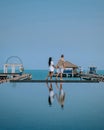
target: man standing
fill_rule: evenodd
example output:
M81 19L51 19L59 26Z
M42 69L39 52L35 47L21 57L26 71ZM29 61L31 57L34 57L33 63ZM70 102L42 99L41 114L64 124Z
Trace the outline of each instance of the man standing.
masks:
M62 54L60 59L59 60L57 64L57 71L56 80L59 75L60 73L60 78L62 81L62 77L65 66L64 55Z

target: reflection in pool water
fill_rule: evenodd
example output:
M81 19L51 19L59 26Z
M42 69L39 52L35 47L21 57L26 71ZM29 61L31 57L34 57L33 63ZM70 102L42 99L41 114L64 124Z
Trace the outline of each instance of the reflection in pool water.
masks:
M9 130L7 129L14 130L46 130L58 130L84 130L103 130L104 128L104 84L102 83L70 83L57 84L53 83L52 84L38 83L3 83L5 84L0 84L0 130ZM54 99L52 103L51 107L49 107L48 96L50 95L50 88L53 92L51 94L54 95ZM62 104L64 109L60 109ZM62 97L60 97L60 94L62 94Z
M55 96L58 102L61 106L63 108L64 107L65 93L62 86L62 83L60 83L60 87L59 88L58 83L56 83L56 87L58 91L58 94L54 92L52 85L52 83L50 83L50 86L47 82L46 84L49 90L49 95L48 99L49 105L53 105L52 104L55 98Z

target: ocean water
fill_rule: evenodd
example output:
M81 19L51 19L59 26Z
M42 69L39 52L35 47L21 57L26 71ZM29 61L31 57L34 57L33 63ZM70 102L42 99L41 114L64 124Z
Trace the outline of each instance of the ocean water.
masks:
M26 70L22 73L27 73L32 75L32 79L37 79L35 80L42 79L46 79L46 78L48 74L48 70ZM104 70L97 70L97 74L99 74L104 75ZM63 78L66 79L70 79L68 80L73 79L74 81L74 78ZM3 73L3 70L0 70L0 73ZM8 70L8 73L11 73L11 70ZM16 69L16 73L19 73L18 69L17 71ZM85 73L87 73L87 70L84 70ZM53 79L55 79L54 76Z
M104 83L100 82L102 83L64 83L62 84L58 83L58 84L54 83L50 84L51 83L45 84L47 83L6 83L0 84L0 130L104 130ZM47 71L39 70L33 70L31 71L27 70L26 72L30 73L33 75L33 79L45 79L47 75ZM54 93L54 97L52 101L50 106L49 99L49 88L52 84L53 91ZM64 97L63 106L62 108L62 102L60 102L59 99L60 92L59 89L61 85L65 95Z

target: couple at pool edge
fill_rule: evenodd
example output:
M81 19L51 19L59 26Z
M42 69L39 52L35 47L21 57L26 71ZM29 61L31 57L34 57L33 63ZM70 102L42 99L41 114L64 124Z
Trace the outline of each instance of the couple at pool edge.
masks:
M49 72L47 78L46 79L47 81L49 76L50 78L51 81L52 79L52 77L54 73L54 69L56 69L57 74L56 75L56 80L60 74L60 80L62 80L62 76L65 66L64 56L62 53L61 57L58 62L56 66L55 66L53 61L52 58L53 57L49 57L48 65L49 67Z

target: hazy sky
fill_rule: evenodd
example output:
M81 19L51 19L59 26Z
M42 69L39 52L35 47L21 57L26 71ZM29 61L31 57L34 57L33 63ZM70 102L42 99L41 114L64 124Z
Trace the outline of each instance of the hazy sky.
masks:
M87 67L93 65L98 67L98 69L104 69L104 0L0 0L0 69L1 69L7 58L11 56L19 56L22 60L26 69L47 69L49 64L47 64L49 56L53 57L54 63L56 64L58 59L59 59L61 54L64 54L65 59L79 66Z

